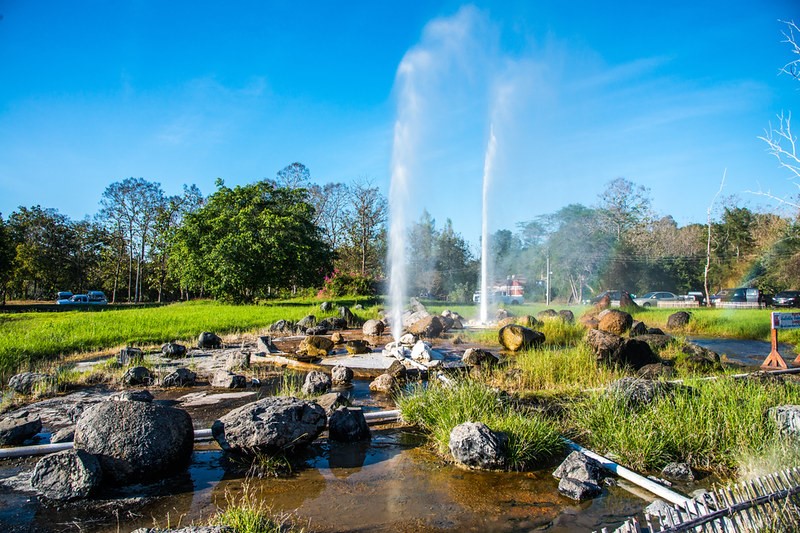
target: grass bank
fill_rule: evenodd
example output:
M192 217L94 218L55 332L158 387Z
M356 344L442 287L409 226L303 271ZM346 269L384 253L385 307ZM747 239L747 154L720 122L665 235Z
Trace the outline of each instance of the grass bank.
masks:
M639 408L629 405L620 396L598 392L578 401L570 408L572 429L583 445L602 454L609 454L625 465L636 470L657 469L672 461L686 462L697 468L727 473L756 457L763 457L785 438L780 436L774 423L765 415L768 409L777 405L800 403L800 386L775 380L735 379L723 377L715 380L687 381L687 386Z
M480 382L468 379L456 382L455 386L445 387L432 383L427 387L420 386L399 398L397 403L404 420L419 427L428 434L440 454L449 456L449 436L453 428L465 422L482 422L494 431L504 432L508 437L508 467L514 470L523 470L549 459L562 451L563 445L555 426L538 412L520 413L507 403L502 401L497 391Z
M257 331L281 319L296 320L312 313L319 318L336 315L336 311L329 313L321 313L318 300L291 300L262 305L232 305L211 301L198 301L179 303L157 308L120 308L89 312L77 311L54 313L26 313L0 314L0 376L6 377L17 370L31 368L41 361L64 355L89 352L127 345L146 346L177 340L193 342L201 331L211 331L221 334L239 333ZM375 306L356 312L361 318L372 318L378 312ZM353 306L358 301L344 298L334 304Z

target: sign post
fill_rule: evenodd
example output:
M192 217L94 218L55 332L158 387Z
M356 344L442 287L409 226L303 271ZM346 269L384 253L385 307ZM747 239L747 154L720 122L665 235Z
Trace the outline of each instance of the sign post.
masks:
M771 351L761 366L764 370L777 369L787 369L788 367L785 361L778 351L778 329L787 329L800 328L800 313L791 313L771 312ZM792 362L795 364L800 364L800 355Z

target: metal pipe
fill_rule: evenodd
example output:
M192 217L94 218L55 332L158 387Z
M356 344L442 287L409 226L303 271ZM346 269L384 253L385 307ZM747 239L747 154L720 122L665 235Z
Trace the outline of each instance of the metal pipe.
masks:
M567 446L599 462L604 468L662 498L670 503L677 505L684 505L691 499L628 469L575 443L568 439L562 437Z
M369 423L376 423L385 422L396 421L400 419L400 410L386 410L388 411L383 411L364 413L364 416L368 424Z

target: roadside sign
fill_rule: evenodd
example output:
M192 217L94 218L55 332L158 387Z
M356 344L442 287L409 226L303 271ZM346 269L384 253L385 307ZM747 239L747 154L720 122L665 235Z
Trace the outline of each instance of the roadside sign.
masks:
M800 313L771 312L771 351L765 360L761 367L765 369L788 369L787 365L785 361L778 351L778 329L787 329L800 328ZM800 364L800 354L794 361L794 364Z
M785 329L800 328L800 313L773 312L771 313L772 319L772 329Z

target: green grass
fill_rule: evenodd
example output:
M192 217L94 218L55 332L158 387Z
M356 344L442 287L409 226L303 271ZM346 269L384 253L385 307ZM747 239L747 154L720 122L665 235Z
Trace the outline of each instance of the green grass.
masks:
M495 370L495 378L504 389L513 390L522 394L534 394L544 392L548 395L557 394L574 394L586 389L602 387L624 376L623 371L596 364L596 357L586 343L580 343L576 346L560 349L546 346L532 350L520 352L509 359L510 371L501 369Z
M691 389L681 389L673 395L655 401L647 406L632 408L623 404L621 399L604 393L595 393L576 403L571 409L571 425L583 445L602 454L609 454L623 464L636 470L661 468L670 461L685 461L697 468L727 473L755 458L765 457L784 438L778 435L776 425L765 416L767 409L776 405L800 403L800 387L794 383L766 382L720 378L721 379L687 382Z
M298 527L291 522L291 516L284 513L275 513L265 505L263 498L257 494L253 494L249 485L245 483L242 494L235 498L230 492L226 493L226 506L215 515L210 521L211 525L226 526L232 528L235 533L302 533L306 530Z
M504 432L509 436L508 455L508 468L515 470L523 470L534 466L560 453L564 446L554 424L538 413L520 413L507 403L503 403L496 391L481 383L473 380L463 380L448 388L431 382L427 388L419 386L397 399L404 421L418 426L429 435L439 453L445 456L449 455L449 436L453 428L465 422L482 422L494 431Z
M90 352L130 345L139 346L158 345L165 342L176 340L193 343L201 331L211 331L221 334L239 333L257 331L280 319L297 320L312 313L319 318L335 315L338 305L353 305L355 300L343 300L336 302L333 312L324 314L319 310L319 300L308 299L283 301L264 305L237 306L210 301L195 301L154 308L111 308L97 312L74 311L53 313L12 313L0 314L0 376L3 380L16 371L34 368L40 361L54 358L61 355ZM355 313L362 318L373 318L377 313L377 307L371 307Z
M765 309L725 309L699 308L686 310L692 314L690 322L680 333L687 335L736 338L740 339L769 340L770 336L770 315L773 310ZM661 309L643 308L633 313L634 319L643 321L650 327L659 327L669 333L666 327L668 317L679 309ZM782 340L793 343L800 343L800 330L787 330L781 333Z

